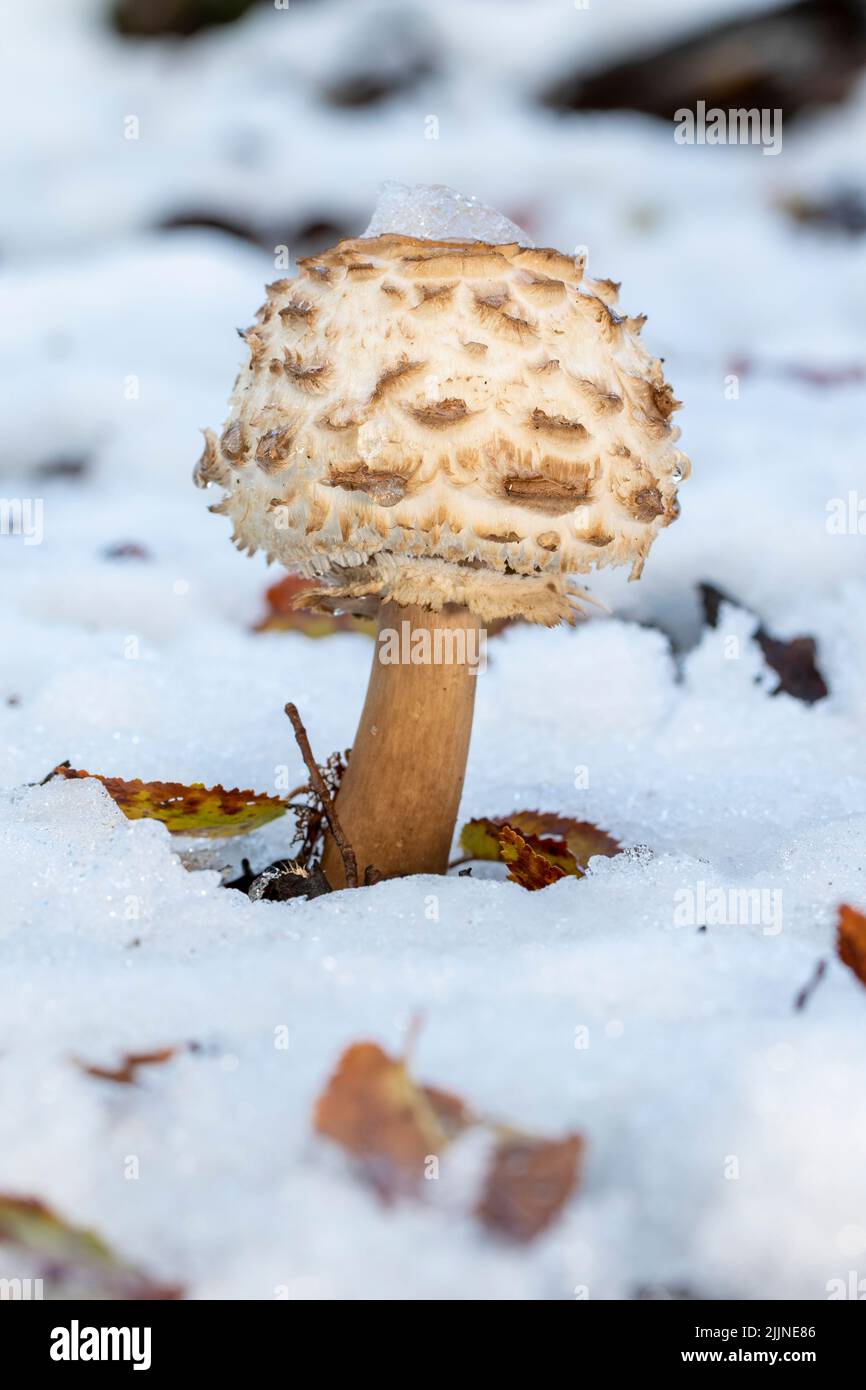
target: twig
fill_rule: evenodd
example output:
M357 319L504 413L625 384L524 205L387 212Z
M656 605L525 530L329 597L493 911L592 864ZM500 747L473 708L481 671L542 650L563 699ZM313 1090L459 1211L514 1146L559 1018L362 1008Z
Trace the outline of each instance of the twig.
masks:
M408 1063L425 1022L424 1012L419 1009L414 1011L409 1018L406 1029L402 1053L402 1059L404 1063Z
M307 734L296 707L292 702L285 705L285 712L291 721L297 743L310 775L311 783L322 804L330 829L343 861L347 888L358 888L358 873L355 853L344 834L337 815L334 804L312 752Z
M794 1004L795 1011L801 1011L805 1006L824 976L827 966L826 959L821 958L818 963L812 977L800 991L796 997Z

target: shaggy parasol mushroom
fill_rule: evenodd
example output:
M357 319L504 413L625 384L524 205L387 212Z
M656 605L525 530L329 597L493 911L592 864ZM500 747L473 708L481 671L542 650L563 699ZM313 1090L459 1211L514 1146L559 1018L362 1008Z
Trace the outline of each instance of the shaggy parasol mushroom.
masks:
M513 224L446 189L407 191L402 205L391 190L367 234L300 262L299 275L272 283L255 325L244 334L251 358L240 374L220 439L208 430L196 481L221 483L227 495L214 509L232 518L235 543L322 581L304 601L325 608L377 614L380 634L411 633L410 651L423 652L425 631L432 664L383 660L384 646L377 644L367 698L336 807L361 869L370 864L385 876L446 870L464 774L475 694L474 640L485 622L511 617L550 626L574 621L576 596L567 576L601 566L629 564L636 579L657 532L677 516L676 485L689 469L669 418L677 405L660 366L638 341L643 321L616 312L617 284L585 278L582 260L531 245ZM345 883L340 856L328 841L322 863L332 884Z

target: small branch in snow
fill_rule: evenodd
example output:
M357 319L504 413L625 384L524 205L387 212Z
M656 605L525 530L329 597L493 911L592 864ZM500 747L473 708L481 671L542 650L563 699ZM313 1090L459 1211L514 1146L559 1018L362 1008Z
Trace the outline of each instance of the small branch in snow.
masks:
M335 843L341 855L345 871L347 888L358 888L358 874L356 856L341 827L332 798L313 755L305 728L295 705L290 702L285 705L285 712L290 719L298 746L310 775L310 782L321 802Z
M826 959L821 958L818 963L812 977L796 996L794 1003L794 1011L802 1011L826 973L827 964Z

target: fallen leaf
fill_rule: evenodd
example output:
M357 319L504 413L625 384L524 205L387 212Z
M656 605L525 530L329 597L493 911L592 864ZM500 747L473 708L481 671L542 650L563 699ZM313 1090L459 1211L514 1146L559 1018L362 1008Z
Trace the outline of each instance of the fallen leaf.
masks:
M377 1044L364 1041L346 1049L317 1104L313 1123L317 1133L335 1141L356 1161L360 1175L386 1200L402 1197L420 1197L430 1158L437 1158L464 1132L473 1127L491 1130L497 1139L474 1214L485 1226L515 1240L528 1241L551 1224L578 1185L585 1140L575 1133L560 1140L548 1140L496 1125L473 1112L460 1097L442 1088L415 1083L403 1059L391 1057Z
M295 575L288 575L265 590L266 614L254 627L255 632L294 631L315 639L329 636L339 632L360 632L373 638L376 633L376 619L369 616L324 612L304 604L303 597L321 586L321 582ZM510 626L516 625L517 619L495 619L484 625L487 639L498 636Z
M106 1244L94 1232L72 1226L37 1199L0 1194L0 1262L19 1279L42 1279L42 1296L49 1300L174 1300L184 1296L181 1287L158 1285L137 1270L119 1262Z
M468 1122L462 1101L446 1092L417 1085L412 1079L403 1060L388 1056L378 1044L363 1041L346 1049L315 1109L314 1125L316 1132L334 1140L357 1161L364 1177L385 1200L417 1190L423 1179L427 1160L440 1154Z
M596 855L611 857L620 852L621 844L606 832L592 824L556 814L528 810L497 818L482 818L469 821L463 826L460 836L461 847L473 859L505 861L501 844L502 830L508 828L517 832L528 847L557 867L565 874L582 877L590 858Z
M376 622L370 618L353 616L348 614L336 615L295 607L295 601L303 594L317 587L316 581L293 575L288 575L265 590L265 597L268 607L267 615L253 628L257 632L294 631L312 638L322 638L343 631L360 632L373 636L376 630Z
M808 636L799 636L786 640L776 639L756 617L756 628L751 636L760 648L767 664L779 677L779 683L771 694L785 693L806 703L814 703L829 695L829 688L816 663L817 651L815 640ZM713 585L704 583L699 586L706 625L716 628L722 603L727 603L738 609L751 612L745 605Z
M479 1220L489 1229L520 1242L528 1242L552 1224L577 1187L585 1145L582 1135L571 1134L560 1140L545 1140L522 1135L511 1135L500 1140L494 1151L485 1182L484 1190L476 1211Z
M841 103L861 78L863 61L863 24L861 7L846 2L833 4L826 0L784 0L771 6L750 6L743 12L726 13L720 8L700 18L693 7L688 33L656 34L647 43L633 40L616 54L602 55L594 61L582 54L564 58L549 86L539 92L538 100L555 110L590 112L631 110L671 121L703 101L705 111L764 108L783 110L786 129L818 106Z
M138 1053L129 1053L124 1056L119 1066L114 1068L85 1063L79 1061L78 1065L89 1075L121 1084L134 1084L137 1080L138 1069L145 1066L160 1065L168 1061L177 1054L178 1049L174 1047L168 1047L154 1051Z
M828 686L816 663L817 649L813 638L806 636L798 636L785 641L774 638L761 627L753 634L760 647L767 665L779 676L779 685L770 693L774 695L785 693L808 704L816 703L829 694Z
M169 35L185 38L214 26L226 25L240 18L255 0L159 0L158 4L150 0L113 0L109 13L110 20L116 30L125 37L146 38Z
M280 798L249 790L225 789L220 785L209 788L197 782L189 785L165 782L146 782L109 777L59 765L51 775L71 779L92 777L101 782L121 810L129 819L150 818L162 822L172 834L218 838L249 833L284 814L288 806Z
M499 840L501 858L509 867L508 879L531 891L536 891L550 885L566 875L564 871L550 859L530 846L518 832L506 825L501 830Z
M852 970L862 984L866 985L866 915L848 905L842 905L839 909L837 936L837 950L840 960Z
M450 1141L456 1138L468 1128L476 1122L476 1118L461 1098L446 1090L432 1086L426 1085L421 1087L421 1091L435 1114L440 1125Z
M780 206L794 221L809 226L847 234L852 237L866 233L866 199L858 189L842 187L820 201L795 195L781 201Z

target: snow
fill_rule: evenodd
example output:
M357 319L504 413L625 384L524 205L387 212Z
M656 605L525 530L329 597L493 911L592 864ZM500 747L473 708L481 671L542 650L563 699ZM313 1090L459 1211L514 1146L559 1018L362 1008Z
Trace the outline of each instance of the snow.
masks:
M862 491L863 383L816 388L795 369L864 364L862 243L798 229L779 213L778 198L848 180L866 125L866 91L788 131L778 160L750 149L676 147L668 130L637 116L554 118L530 97L576 55L599 61L637 24L680 33L701 19L698 5L538 6L530 26L514 6L406 6L439 57L422 86L370 111L328 108L316 93L351 68L380 11L329 0L276 15L267 7L188 44L124 44L99 28L99 5L77 0L52 19L52 44L39 42L36 8L14 7L15 64L4 94L16 110L0 225L0 376L5 394L0 494L42 503L44 539L0 536L0 860L5 868L0 930L0 1191L34 1194L102 1235L125 1257L197 1297L574 1299L633 1297L640 1288L686 1286L704 1297L826 1297L828 1281L866 1275L865 990L832 956L838 903L866 906L866 655L864 534L828 530L828 503ZM290 228L329 211L357 235L384 178L462 188L526 228L537 244L588 248L590 273L622 279L625 311L650 314L644 334L685 404L683 445L695 463L678 523L658 539L640 584L606 573L589 584L612 611L568 632L516 628L489 642L460 818L539 806L597 822L631 850L532 896L483 868L469 878L413 879L299 903L254 902L220 885L246 855L259 868L288 851L286 822L189 854L155 822L127 821L95 781L38 783L59 760L105 774L272 789L304 778L282 705L297 703L319 757L351 742L372 654L367 637L253 633L273 571L236 553L189 478L204 426L219 423L263 284L277 275L273 253L211 231L154 231L159 218L195 205ZM469 1214L485 1159L483 1137L463 1139L424 1203L384 1209L310 1126L311 1107L343 1047L366 1036L397 1052L420 1011L413 1073L456 1092L481 1111L547 1135L578 1128L589 1141L584 1187L548 1234L518 1250L481 1234ZM831 695L811 708L773 690L747 611L724 605L716 629L702 629L695 585L708 580L745 602L780 637L812 633ZM77 1067L171 1044L183 1050L129 1088L97 1080ZM703 930L677 908L750 890L768 912ZM827 973L803 1011L792 1004L823 957ZM45 473L45 464L86 462L80 478ZM141 140L123 141L122 118L141 116ZM108 558L123 541L143 546L144 558ZM440 139L424 139L429 113L438 114Z
M406 185L387 180L381 187L372 218L364 233L367 238L392 232L435 240L472 240L500 244L514 242L528 246L534 245L521 228L472 196L468 196L442 185Z

